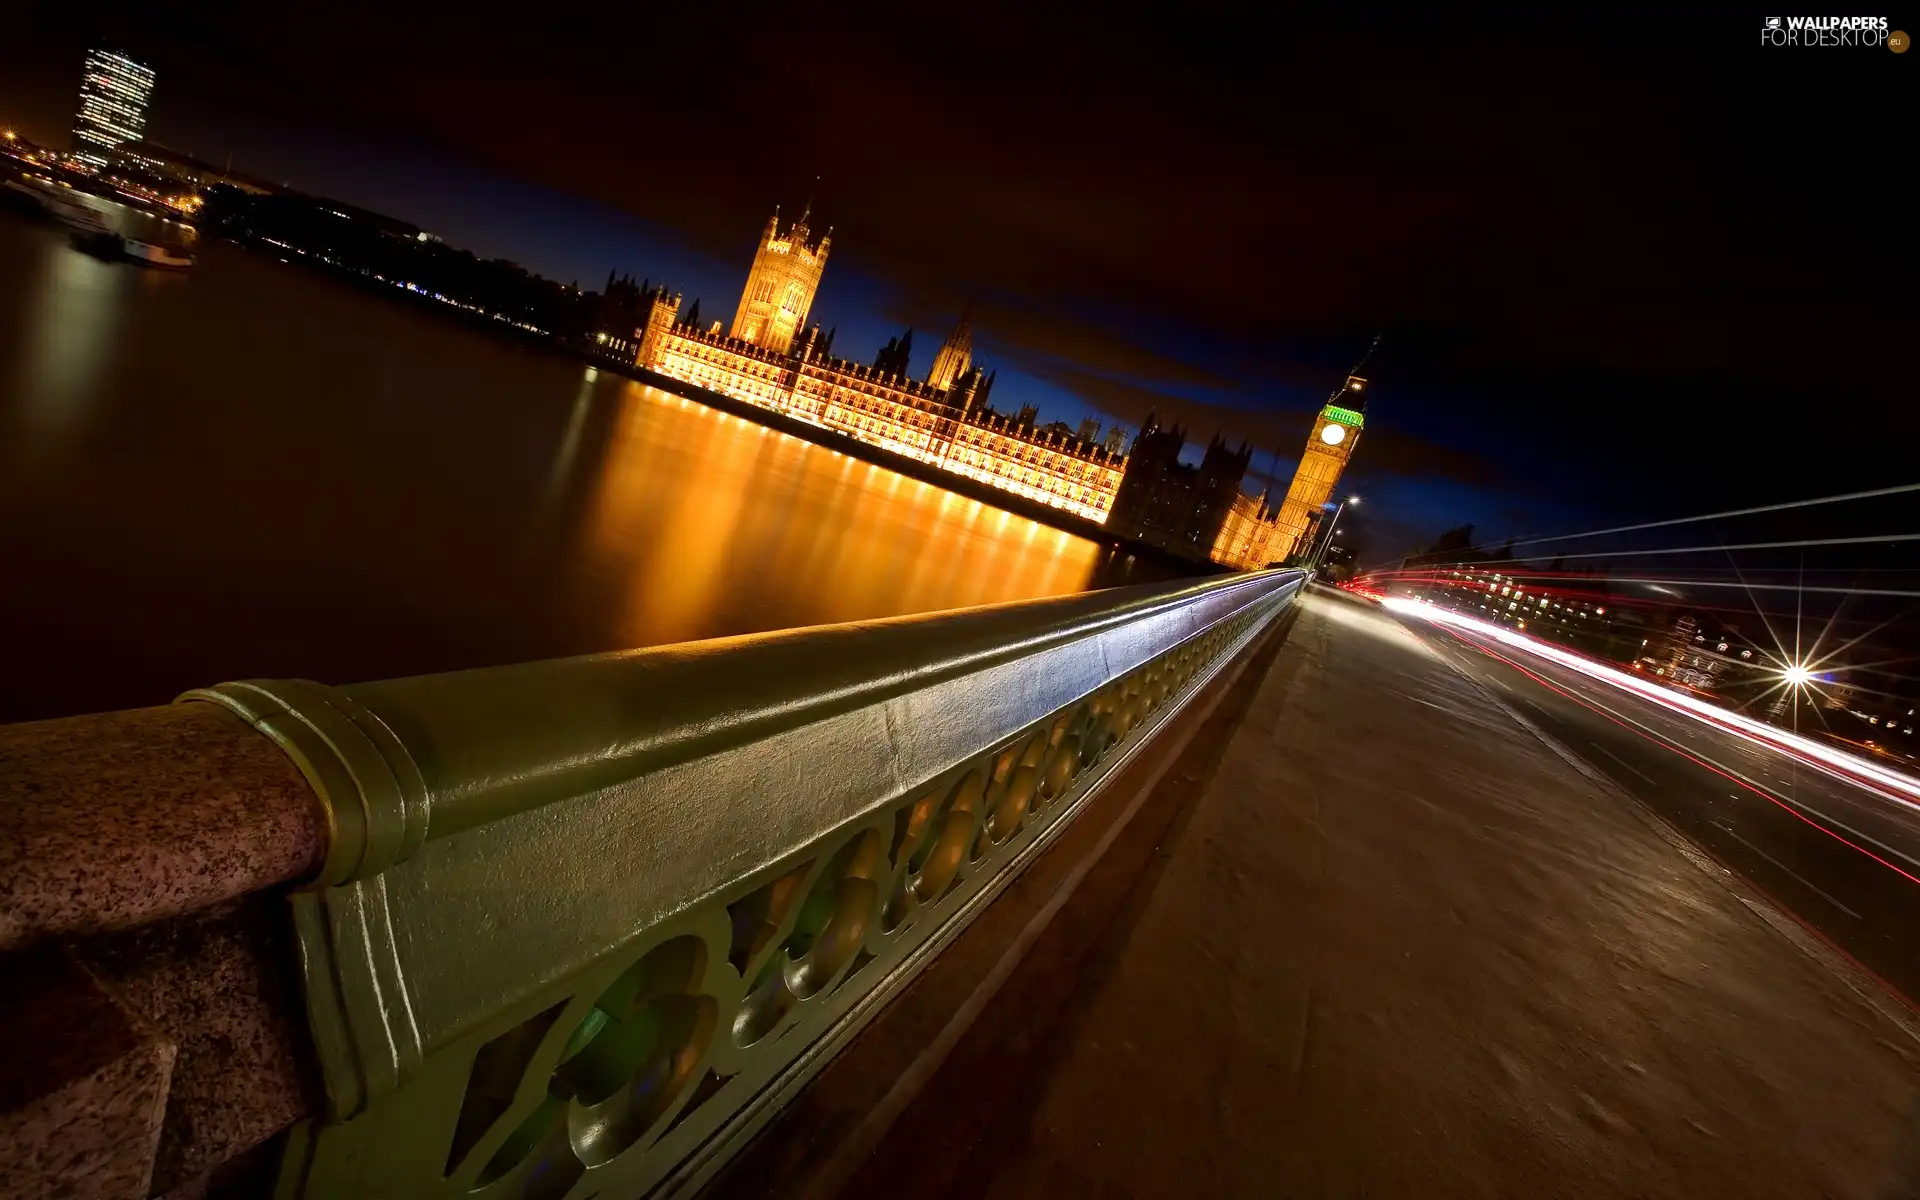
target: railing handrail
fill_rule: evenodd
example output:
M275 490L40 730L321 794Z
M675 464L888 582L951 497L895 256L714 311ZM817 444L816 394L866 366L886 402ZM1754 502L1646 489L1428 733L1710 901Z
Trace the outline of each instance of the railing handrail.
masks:
M252 891L301 880L310 860L309 799L296 792L274 759L201 720L183 734L179 723L191 713L140 708L0 726L0 788L36 798L11 810L0 834L0 952L52 936L81 936L199 910ZM933 680L1096 631L1209 591L1243 585L1254 576L1232 575L1208 580L1139 585L1073 595L760 633L358 684L338 689L348 696L391 690L407 697L467 687L511 693L514 684L572 674L604 700L612 695L601 682L610 672L655 678L673 689L682 715L677 728L660 728L649 738L608 739L598 752L626 758L626 770L644 770L703 753L724 740L747 740ZM887 657L890 667L829 696L781 685L786 660L816 651L829 660L847 638L856 639L863 664ZM751 663L774 684L752 699L735 696L731 714L718 713L720 691L691 686L722 655ZM429 836L443 836L475 823L477 809L440 807ZM183 699L215 699L246 716L243 687L222 685L186 693ZM573 733L575 765L592 761L590 720ZM317 831L323 843L340 839L338 818ZM218 853L220 873L200 869L195 858ZM545 726L559 709L549 707L525 727ZM514 810L510 800L487 803L494 816ZM85 803L59 802L83 791ZM112 857L85 852L111 847Z
M602 780L628 778L764 737L1191 604L1194 600L1263 586L1263 575L1236 574L1204 580L1134 585L1081 594L760 633L348 685L332 690L365 711L411 751L432 758L431 804L422 840L450 835L599 785ZM312 696L303 681L251 681L189 691L182 700L214 700L253 718L257 702L247 698L288 684Z
M524 1194L586 1190L609 1196L687 1192L1069 822L1096 790L1275 619L1304 581L1300 571L1265 572L338 687L302 681L246 681L187 692L177 713L223 707L272 739L313 793L276 800L282 831L256 863L157 911L175 915L324 856L318 873L290 895L312 1044L326 1091L327 1117L297 1129L282 1172L285 1195ZM287 792L288 772L244 756L236 762ZM222 716L209 737L250 736ZM86 930L90 915L67 912L59 929ZM131 910L117 909L99 928L125 927ZM163 762L166 738L154 738L146 760Z

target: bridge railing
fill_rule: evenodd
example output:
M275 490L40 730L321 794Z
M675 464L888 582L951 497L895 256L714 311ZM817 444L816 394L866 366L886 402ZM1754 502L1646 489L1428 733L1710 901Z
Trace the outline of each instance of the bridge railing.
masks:
M320 802L326 829L317 876L290 893L312 1047L325 1109L294 1127L279 1170L281 1196L676 1196L693 1192L1072 819L1092 795L1288 605L1303 582L1300 572L1275 571L913 618L897 619L336 688L289 680L222 684L181 698L230 710L276 743ZM47 926L45 936L87 932L86 914ZM259 883L300 856L283 851Z

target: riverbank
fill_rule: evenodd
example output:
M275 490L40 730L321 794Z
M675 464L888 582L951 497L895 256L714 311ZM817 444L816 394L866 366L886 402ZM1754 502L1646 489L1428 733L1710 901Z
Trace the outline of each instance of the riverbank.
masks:
M1201 575L1224 573L1229 569L1211 561L1195 561L1162 548L1123 536L1104 526L1065 511L820 426L688 382L633 365L614 363L588 355L581 356L596 366L710 407L960 495L1047 525L1181 573Z
M505 319L339 261L328 254L242 230L212 227L199 231L256 254L346 284L362 294L376 297L521 347L535 347L627 377L718 410L1088 540L1178 574L1208 575L1226 570L1201 554L1190 557L1174 550L1140 541L1074 514L805 421L631 364L610 360L567 337Z
M300 250L254 237L225 234L224 239L244 249L352 286L356 290L521 346L537 348L620 375L709 407L1074 535L1180 574L1209 575L1229 570L1207 558L1195 559L1127 536L1079 516L814 424L672 377L606 357L553 334L531 330L453 305Z
M202 232L288 265L297 265L368 294L406 301L409 307L521 345L535 345L628 377L710 407L1105 546L1113 550L1183 574L1214 574L1226 570L1197 547L1191 553L1138 540L1069 512L785 414L596 353L572 320L531 324L520 317L490 310L488 301L445 294L412 281L433 276L414 273L418 263L375 269L379 264L362 253L314 244L291 229L301 226L295 221L276 238L231 213L206 225ZM384 220L375 214L342 212L328 207L324 219L331 234L335 218L353 227L355 216ZM371 243L387 249L393 230L383 225ZM303 197L289 197L310 205L323 202Z
M186 688L228 678L309 678L338 684L1054 596L1163 578L1171 572L1092 542L586 364L531 341L481 336L418 305L373 304L360 288L207 238L194 274L164 275L90 259L53 228L0 218L0 480L0 553L10 585L0 589L0 655L9 665L0 723L164 703Z

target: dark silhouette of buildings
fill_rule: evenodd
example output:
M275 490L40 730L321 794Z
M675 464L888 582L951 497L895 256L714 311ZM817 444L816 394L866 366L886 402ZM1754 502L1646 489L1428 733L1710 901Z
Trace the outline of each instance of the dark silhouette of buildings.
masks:
M873 363L874 370L883 374L904 377L908 374L912 347L913 331L909 328L901 336L889 338L876 354Z
M655 298L666 293L665 284L655 288L648 279L636 284L631 277L610 272L587 331L587 350L627 364L634 361L638 348L638 334L647 324L648 313Z
M1251 458L1251 448L1243 444L1238 450L1231 449L1217 435L1210 439L1201 463L1196 467L1178 461L1185 444L1185 431L1178 425L1164 426L1150 413L1134 443L1108 519L1111 527L1145 542L1181 552L1209 555L1232 509Z
M587 339L603 297L528 272L520 264L504 259L483 260L411 224L335 200L292 192L258 196L230 186L209 188L201 226L288 261L351 278L366 286L395 290L463 316L574 344Z

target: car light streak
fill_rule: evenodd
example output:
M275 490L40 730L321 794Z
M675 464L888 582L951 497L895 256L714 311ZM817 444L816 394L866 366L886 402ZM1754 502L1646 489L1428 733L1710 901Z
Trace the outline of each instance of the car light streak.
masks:
M1668 689L1547 642L1427 603L1399 596L1387 596L1381 603L1396 613L1462 629L1564 667L1760 745L1783 752L1909 808L1920 811L1920 781L1855 756Z
M1920 876L1857 842L1824 822L1830 822L1865 840L1874 840L1817 809L1799 810L1799 801L1789 803L1735 773L1622 719L1606 709L1528 669L1520 663L1490 648L1469 642L1482 652L1516 670L1544 688L1577 704L1652 745L1673 753L1779 808L1789 815L1915 884L1920 884ZM1913 862L1891 848L1875 841L1890 854Z

